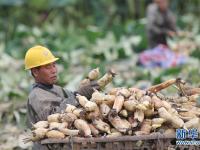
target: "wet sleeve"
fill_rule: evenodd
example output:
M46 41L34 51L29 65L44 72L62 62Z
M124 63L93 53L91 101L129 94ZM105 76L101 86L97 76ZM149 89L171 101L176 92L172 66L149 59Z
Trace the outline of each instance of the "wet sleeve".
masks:
M63 101L62 102L60 107L62 107L62 108L66 106L66 104L70 104L76 106L80 105L79 104L77 100L75 94L76 96L76 92L68 91L70 90L63 89L64 97L65 97Z

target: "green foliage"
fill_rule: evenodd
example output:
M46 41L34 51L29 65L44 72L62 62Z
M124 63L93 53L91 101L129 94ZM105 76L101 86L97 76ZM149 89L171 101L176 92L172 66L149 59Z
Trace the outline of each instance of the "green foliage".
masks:
M154 84L158 84L162 82L163 81L163 77L166 76L173 76L177 78L179 76L177 76L180 71L181 73L182 67L172 67L174 68L170 68L162 71L161 72L158 76L154 78L153 83Z
M200 61L200 53L199 49L194 51L191 53L191 56L198 58Z

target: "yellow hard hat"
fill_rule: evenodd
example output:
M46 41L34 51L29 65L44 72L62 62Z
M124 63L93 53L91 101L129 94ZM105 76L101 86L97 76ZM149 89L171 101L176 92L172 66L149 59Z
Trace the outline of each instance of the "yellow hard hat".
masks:
M29 69L40 66L48 64L54 62L60 58L57 58L52 54L50 50L45 47L41 46L35 46L31 48L26 52L25 59L25 68L26 70Z

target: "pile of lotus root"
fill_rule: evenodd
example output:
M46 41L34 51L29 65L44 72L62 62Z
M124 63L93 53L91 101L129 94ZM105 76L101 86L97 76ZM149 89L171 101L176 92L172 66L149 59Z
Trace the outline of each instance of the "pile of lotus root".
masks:
M65 110L61 113L52 114L48 116L47 120L36 122L33 126L32 134L25 140L36 141L46 138L56 138L61 139L69 136L84 137L98 137L102 136L109 137L114 137L126 135L147 135L156 132L160 132L166 134L174 134L177 128L183 128L187 129L192 128L196 128L200 131L200 121L199 117L200 113L200 109L196 105L196 101L200 93L200 88L185 87L185 82L180 79L172 79L151 87L149 89L143 90L134 87L130 88L120 87L110 89L108 92L103 92L103 88L110 82L111 82L115 74L112 70L106 73L102 78L98 79L99 72L98 68L93 70L88 74L87 78L83 80L81 84L84 84L96 80L101 88L101 91L96 90L92 95L91 99L87 99L85 96L77 95L76 98L80 105L76 107L67 103ZM176 97L166 97L158 92L165 88L174 84L181 94Z

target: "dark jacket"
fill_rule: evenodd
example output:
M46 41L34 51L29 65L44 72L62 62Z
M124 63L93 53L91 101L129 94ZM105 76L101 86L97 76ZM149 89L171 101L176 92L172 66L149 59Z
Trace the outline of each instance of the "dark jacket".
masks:
M164 12L161 12L158 7L157 4L153 3L154 4L150 4L147 9L147 36L150 49L158 45L159 44L163 44L167 45L166 36L167 38L167 32L170 31L175 31L176 29L176 21L175 17L169 9Z
M63 88L59 86L55 85L50 85L52 86L40 84L34 84L32 89L28 97L27 107L28 113L27 112L28 118L28 125L30 128L32 123L33 124L39 121L43 120L47 120L48 115L58 112L65 108L66 104L71 104L76 106L79 104L78 103L75 98L75 94L72 92L63 90ZM57 150L62 149L59 145L55 148L56 145L50 146L44 146L39 143L40 142L35 142L33 146L33 150L44 150L55 149L53 150L59 149Z

